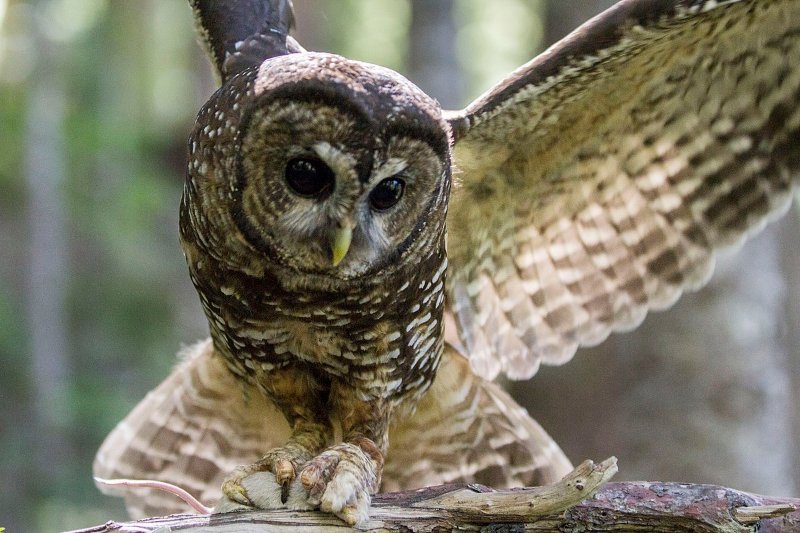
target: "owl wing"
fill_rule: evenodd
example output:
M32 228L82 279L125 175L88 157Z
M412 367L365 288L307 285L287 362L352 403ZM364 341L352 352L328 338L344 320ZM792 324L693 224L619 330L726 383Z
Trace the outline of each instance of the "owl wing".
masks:
M289 34L295 23L293 7L291 0L239 0L235 1L203 0L189 0L194 16L196 31L220 79L224 81L247 67L258 65L265 59L304 50Z
M540 363L561 364L570 359L578 347L599 343L613 331L631 329L641 322L648 310L668 308L684 290L696 290L710 278L716 249L739 242L788 207L800 164L800 6L797 0L706 1L629 0L596 17L503 81L464 110L447 116L454 133L455 186L448 214L448 309L456 318L458 332L478 374L491 379L501 371L518 380L534 375Z
M222 480L239 465L252 463L263 455L266 450L283 444L290 436L288 424L283 416L272 403L267 401L261 392L237 379L229 372L222 358L214 352L211 341L207 340L189 349L183 360L159 386L148 394L114 429L103 442L95 458L93 472L96 477L107 479L123 478L165 481L184 488L206 505L212 505L220 498ZM129 513L135 518L191 511L189 507L172 495L151 489L112 489L103 485L97 485L105 493L124 496Z
M238 465L256 462L268 449L284 444L290 435L288 425L281 413L255 388L250 388L231 375L220 356L216 355L209 340L190 348L182 363L127 416L108 436L95 456L94 475L104 479L124 478L165 481L182 487L206 505L213 505L220 498L222 480ZM477 482L497 487L552 483L568 472L572 467L558 446L528 414L497 385L474 375L467 359L448 346L442 361L442 370L415 410L404 410L394 420L390 433L390 448L384 469L382 490L399 490L449 482ZM98 485L105 493L124 496L129 513L135 518L190 511L187 505L170 494L152 489L111 488Z
M572 465L552 438L498 385L474 374L468 359L447 343L440 368L431 387L412 413L394 417L390 432L390 447L383 473L382 491L404 490L445 483L479 483L496 488L542 485L557 482L572 469Z

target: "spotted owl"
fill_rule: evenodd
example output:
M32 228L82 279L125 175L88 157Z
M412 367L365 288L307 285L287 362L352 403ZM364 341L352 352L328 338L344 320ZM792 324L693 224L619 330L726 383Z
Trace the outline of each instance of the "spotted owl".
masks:
M497 487L550 483L571 469L569 461L547 434L491 380L502 373L513 379L529 379L541 364L565 364L578 349L639 324L648 310L669 307L683 291L699 289L710 276L716 250L739 241L788 208L800 166L800 12L797 0L626 0L592 20L512 74L461 111L443 111L434 99L392 70L326 53L306 52L289 34L294 21L289 0L222 2L190 0L198 30L222 84L200 111L189 141L188 169L181 206L180 235L189 270L209 323L211 338L189 349L180 364L109 436L95 458L96 476L158 479L181 485L204 501L225 500L243 506L295 505L321 508L353 524L367 517L371 493L456 481L480 482ZM130 491L125 495L135 515L181 510L166 494ZM272 472L275 482L264 495L249 494L242 481L256 472Z

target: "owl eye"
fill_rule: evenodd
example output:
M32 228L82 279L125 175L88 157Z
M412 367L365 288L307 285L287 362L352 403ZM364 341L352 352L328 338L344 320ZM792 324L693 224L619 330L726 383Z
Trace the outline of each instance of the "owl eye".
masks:
M291 159L287 164L285 170L285 178L288 185L294 192L300 196L308 198L321 198L328 195L332 191L335 181L334 173L331 168L322 161L315 158L302 157Z
M396 177L392 177L383 180L376 185L369 195L369 201L374 210L382 211L388 209L396 204L401 198L404 192L405 184L403 180Z

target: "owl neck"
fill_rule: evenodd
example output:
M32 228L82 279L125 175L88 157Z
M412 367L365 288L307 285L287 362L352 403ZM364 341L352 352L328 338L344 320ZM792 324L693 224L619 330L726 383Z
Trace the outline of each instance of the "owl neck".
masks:
M191 278L205 307L211 307L213 311L224 311L231 316L243 321L266 314L270 316L303 318L310 314L319 314L320 310L350 310L363 313L372 304L383 310L383 315L390 314L400 319L407 308L414 308L420 292L431 286L443 284L447 260L443 238L435 248L419 261L398 261L368 276L346 279L302 273L277 264L266 264L259 276L232 269L225 264L200 252L193 243L183 243Z

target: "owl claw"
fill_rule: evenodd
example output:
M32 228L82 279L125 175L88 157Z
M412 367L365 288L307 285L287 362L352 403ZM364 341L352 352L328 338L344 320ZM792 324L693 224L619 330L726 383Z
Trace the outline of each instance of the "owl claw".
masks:
M371 494L377 491L378 486L376 466L370 457L359 447L349 443L343 443L327 450L307 463L300 475L300 480L308 495L308 503L318 507L323 511L332 513L352 526L368 518L368 513L371 500Z
M352 527L368 518L371 495L377 491L381 465L359 446L349 443L343 443L330 448L308 461L299 473L294 462L286 458L284 451L280 449L271 451L260 461L251 465L238 467L224 482L222 488L224 495L233 502L249 507L270 508L279 507L278 503L293 509L317 508L335 515ZM273 474L262 477L265 472Z
M238 467L223 481L222 491L225 496L236 503L250 507L259 507L260 505L255 504L248 494L247 488L243 486L243 480L256 473L263 472L272 472L275 476L275 480L281 488L280 495L281 504L286 504L289 498L291 485L296 476L296 463L301 463L305 461L306 457L292 451L280 448L269 451L259 462Z
M286 504L289 497L291 484L289 480L284 480L281 484L281 495L280 499L282 504Z
M275 474L276 480L281 486L281 503L285 505L289 497L290 487L292 482L295 478L296 474L295 467L292 461L282 458L278 458L271 469Z
M253 507L253 503L247 495L247 491L241 484L242 480L257 471L252 468L257 465L246 465L237 467L224 481L221 488L224 495L231 500L244 506Z

